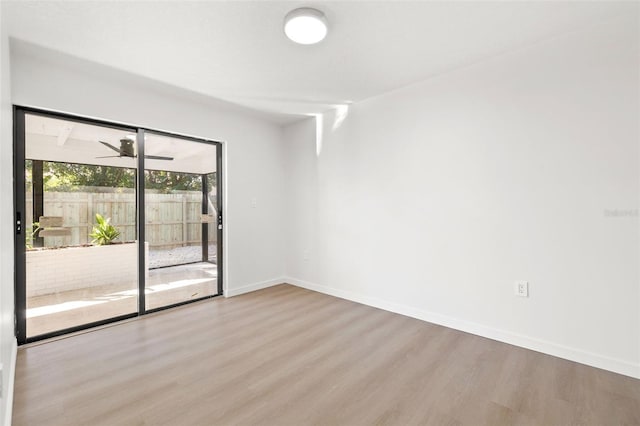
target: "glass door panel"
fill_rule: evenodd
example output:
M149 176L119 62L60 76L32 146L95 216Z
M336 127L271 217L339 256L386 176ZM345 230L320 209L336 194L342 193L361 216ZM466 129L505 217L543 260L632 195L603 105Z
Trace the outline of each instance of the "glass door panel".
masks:
M136 234L136 191L135 130L106 127L80 122L26 113L24 119L24 194L16 198L24 200L24 205L16 207L23 212L24 241L26 314L26 338L52 334L136 313L138 288L137 271L138 264Z
M217 145L183 138L145 132L144 148L145 152L145 250L147 254L147 272L145 288L145 309L151 310L211 296L218 294L217 237L217 215L216 208L217 181L216 177Z

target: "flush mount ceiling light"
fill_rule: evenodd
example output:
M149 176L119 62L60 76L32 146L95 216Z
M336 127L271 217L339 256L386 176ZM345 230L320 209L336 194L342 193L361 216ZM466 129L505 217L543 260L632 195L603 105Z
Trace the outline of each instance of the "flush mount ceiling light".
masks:
M293 10L287 14L285 18L284 31L288 38L297 43L306 45L318 43L324 39L327 33L327 21L325 15L319 10L311 8L299 8Z

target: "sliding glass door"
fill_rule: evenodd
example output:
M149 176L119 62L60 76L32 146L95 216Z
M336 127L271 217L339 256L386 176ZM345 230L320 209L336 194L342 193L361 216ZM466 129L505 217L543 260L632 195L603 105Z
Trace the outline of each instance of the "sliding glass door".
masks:
M23 126L24 144L16 152L16 157L22 157L16 167L18 185L16 189L17 209L21 217L21 240L16 258L21 260L24 276L17 292L22 306L17 309L25 338L54 333L60 330L75 330L86 324L92 324L115 318L130 316L137 313L137 254L135 205L136 189L135 159L111 155L112 151L104 145L119 145L119 140L135 133L135 129L123 127L115 128L34 114L25 114L17 118Z
M216 219L217 193L216 162L211 160L217 158L217 146L176 137L145 132L145 242L149 267L145 290L145 308L150 310L218 294L217 239Z
M219 143L149 131L144 129L28 109L15 108L15 129L16 311L18 342L24 343L142 314L154 310L222 294L218 254L221 247L221 219L218 188L221 157Z

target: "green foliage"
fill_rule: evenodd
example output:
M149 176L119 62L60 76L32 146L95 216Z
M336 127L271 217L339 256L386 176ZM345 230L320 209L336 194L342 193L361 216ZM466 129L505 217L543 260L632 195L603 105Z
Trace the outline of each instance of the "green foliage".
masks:
M173 191L201 191L202 185L201 176L197 174L182 173L167 171L145 170L145 189L155 190L160 193L170 193Z
M45 161L43 164L44 191L68 192L83 191L82 187L133 188L135 183L135 170L128 168L68 163L62 163Z
M136 172L134 168L117 167L43 161L43 182L45 192L82 192L87 187L121 188L130 189L135 188ZM160 193L170 193L174 191L200 191L202 187L201 175L197 174L152 170L145 170L145 188ZM27 189L32 185L32 160L25 160L26 172L25 176ZM210 189L217 186L216 173L208 174L208 184Z
M110 224L110 218L105 219L102 215L96 213L96 220L97 224L93 228L90 237L93 238L92 243L99 245L106 245L110 244L120 235L120 231L117 230L114 226Z
M33 242L34 238L36 238L38 233L40 229L39 222L33 222L32 226L28 228L27 227L26 238L26 248L28 249L32 249L33 247Z

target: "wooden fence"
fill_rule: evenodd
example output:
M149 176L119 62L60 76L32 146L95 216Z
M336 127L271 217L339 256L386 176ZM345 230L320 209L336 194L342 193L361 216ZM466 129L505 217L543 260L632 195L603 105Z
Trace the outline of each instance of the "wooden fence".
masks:
M95 213L111 218L111 222L121 233L119 241L136 241L136 202L134 193L44 192L44 216L63 216L63 226L71 231L71 235L63 237L44 237L44 247L79 245L91 242L90 234L95 223ZM145 198L145 211L146 215L145 238L151 247L166 248L200 244L202 236L201 216L202 206L202 193L198 191L185 191L177 194L168 194L146 193ZM216 232L215 223L211 223L209 233L209 242L216 242ZM32 193L26 193L26 212L32 212ZM30 231L32 224L31 214L26 214L26 230Z

